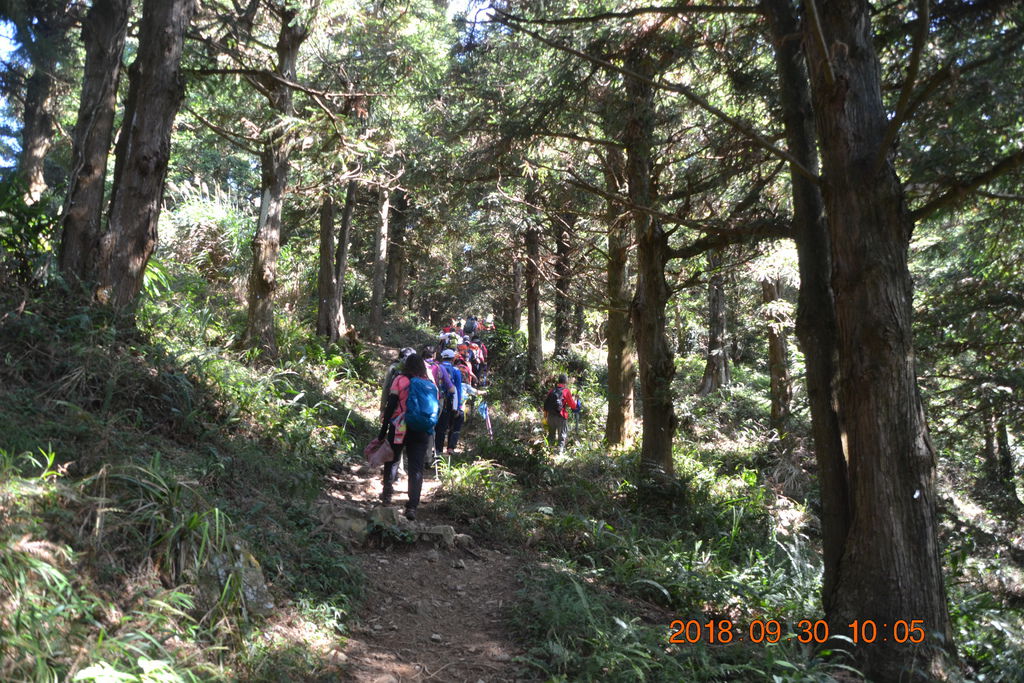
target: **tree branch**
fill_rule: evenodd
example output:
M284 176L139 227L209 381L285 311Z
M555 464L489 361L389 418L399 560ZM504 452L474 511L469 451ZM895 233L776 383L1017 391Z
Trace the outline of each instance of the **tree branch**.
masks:
M996 163L988 170L969 179L956 183L947 191L910 213L912 218L915 222L929 217L938 211L954 205L961 201L969 194L991 181L1024 165L1024 149L1020 149Z
M675 16L686 14L744 14L749 15L762 13L760 7L755 6L751 7L728 5L717 6L711 5L678 5L676 6L652 6L635 8L631 10L619 12L605 12L584 17L566 17L527 19L518 16L508 15L513 19L521 23L544 25L566 25L597 22L609 19L630 18L650 14L664 14Z
M500 22L512 29L521 31L527 35L550 47L576 56L615 72L659 89L681 94L692 103L703 109L768 151L791 164L794 169L815 183L820 183L820 178L812 173L787 151L777 147L747 124L730 116L684 85L651 80L633 71L568 46L553 41L523 26L511 16L495 8L494 12L504 18Z
M911 95L916 81L924 48L927 44L930 16L930 0L918 0L918 24L906 77L892 118L887 127L880 147L877 151L874 174L880 170L888 155L888 151L895 140L899 130L906 118Z

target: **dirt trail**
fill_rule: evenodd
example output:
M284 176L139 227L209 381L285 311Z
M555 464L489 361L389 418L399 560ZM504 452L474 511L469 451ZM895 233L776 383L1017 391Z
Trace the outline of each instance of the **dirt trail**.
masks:
M470 548L444 549L418 543L414 546L398 543L388 547L359 546L353 550L367 577L366 595L354 629L336 659L341 680L377 683L426 681L502 683L533 679L521 664L512 660L522 652L514 642L506 624L506 614L520 586L515 575L527 561L478 537ZM363 467L333 475L330 481L332 505L367 508L377 507L381 488L379 470L369 472ZM462 532L457 523L442 516L433 504L441 484L430 475L424 479L423 496L414 527L425 528L437 525L450 525ZM406 478L397 483L393 503L400 511L406 502Z

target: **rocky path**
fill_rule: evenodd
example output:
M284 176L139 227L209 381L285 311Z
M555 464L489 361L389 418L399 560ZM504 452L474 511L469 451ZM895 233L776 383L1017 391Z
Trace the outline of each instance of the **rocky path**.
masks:
M508 611L520 586L516 575L526 561L506 548L497 548L459 533L452 521L441 516L432 504L440 485L436 479L426 477L417 522L408 522L400 514L406 499L404 479L397 484L393 508L382 508L377 502L380 492L379 472L360 467L332 475L329 492L320 502L319 514L328 532L347 538L368 579L363 604L349 638L336 653L338 680L377 683L428 681L497 683L531 680L530 675L514 658L521 653L505 625ZM418 539L413 543L386 539L390 533Z

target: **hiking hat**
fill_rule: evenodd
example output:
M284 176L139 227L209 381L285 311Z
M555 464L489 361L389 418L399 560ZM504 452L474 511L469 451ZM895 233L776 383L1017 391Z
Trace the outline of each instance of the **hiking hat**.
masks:
M399 359L402 360L415 353L414 349L410 347L405 347L400 350L399 355Z
M451 359L455 357L455 351L451 349L445 349L440 356L444 359Z

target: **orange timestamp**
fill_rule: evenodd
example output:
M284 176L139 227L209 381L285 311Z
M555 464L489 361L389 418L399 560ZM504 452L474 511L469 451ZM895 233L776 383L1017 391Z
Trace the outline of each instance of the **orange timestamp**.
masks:
M728 644L742 642L758 644L770 644L777 643L786 638L794 638L799 642L821 644L827 642L833 635L841 635L852 640L854 644L866 644L886 642L919 644L925 640L924 620L897 620L891 623L880 623L873 620L855 620L847 626L850 631L839 634L832 633L827 621L803 619L797 622L795 630L789 631L777 620L754 620L745 625L737 624L728 619L692 620L673 620L670 624L669 642L677 644Z

